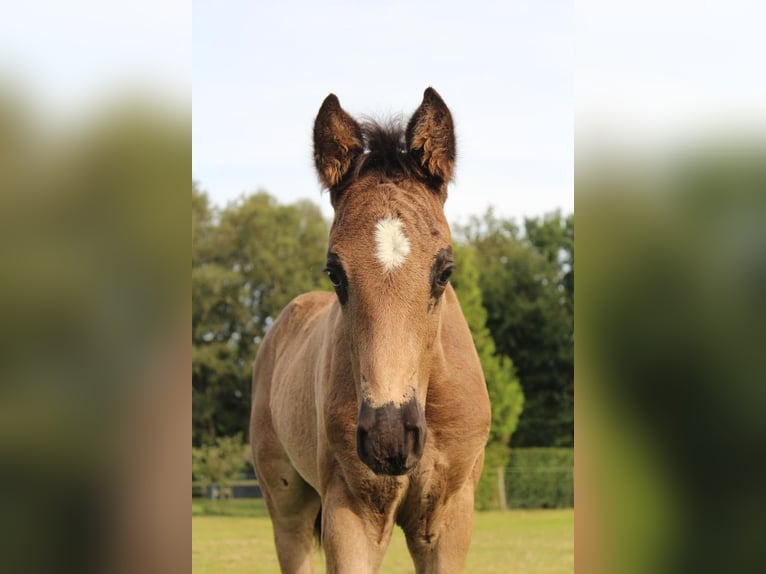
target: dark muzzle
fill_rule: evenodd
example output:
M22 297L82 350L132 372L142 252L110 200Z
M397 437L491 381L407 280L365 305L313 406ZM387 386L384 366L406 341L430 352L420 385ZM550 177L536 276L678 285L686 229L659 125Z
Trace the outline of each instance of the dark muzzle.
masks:
M410 471L418 462L423 454L426 438L426 425L424 411L414 397L400 406L389 403L377 408L372 407L364 400L359 411L357 434L357 451L361 460L377 474L390 475L402 475Z

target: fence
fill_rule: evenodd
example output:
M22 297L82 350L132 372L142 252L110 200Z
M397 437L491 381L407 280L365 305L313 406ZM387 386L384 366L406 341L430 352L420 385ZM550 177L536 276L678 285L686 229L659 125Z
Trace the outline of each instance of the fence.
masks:
M574 494L573 473L574 457L572 448L516 448L511 451L510 459L507 466L503 467L494 466L489 460L485 466L477 494L477 509L499 509L565 508L574 506ZM228 485L229 490L226 494L233 498L257 498L262 496L257 480L232 480ZM210 486L207 493L203 493L204 483L195 480L192 484L192 497L206 496L216 498L221 494L215 485Z
M477 490L476 503L478 509L535 508L565 508L574 506L573 462L573 448L518 448L512 449L508 463L504 466L498 466L499 460L488 453L480 483Z
M231 498L260 498L262 494L258 481L253 479L237 480L228 482L226 495ZM215 484L208 485L200 481L192 481L192 498L219 498L221 494L220 488Z

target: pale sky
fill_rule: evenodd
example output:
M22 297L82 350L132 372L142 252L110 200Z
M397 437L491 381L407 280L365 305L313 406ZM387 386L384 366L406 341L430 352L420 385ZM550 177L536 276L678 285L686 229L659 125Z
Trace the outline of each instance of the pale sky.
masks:
M458 138L457 176L445 208L450 221L463 221L468 214L481 214L491 204L502 216L536 216L558 209L568 212L573 210L574 18L572 1L441 2L256 2L241 0L222 2L194 1L193 70L193 175L218 206L261 187L285 203L306 197L320 204L328 218L332 212L327 195L321 195L312 161L311 132L315 115L327 94L334 92L351 115L403 113L406 120L419 104L425 87L433 85L453 112Z

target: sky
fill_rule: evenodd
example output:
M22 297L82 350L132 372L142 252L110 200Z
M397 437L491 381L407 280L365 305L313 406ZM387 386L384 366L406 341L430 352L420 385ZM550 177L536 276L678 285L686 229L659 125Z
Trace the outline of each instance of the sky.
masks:
M195 1L193 45L193 177L219 207L245 193L263 188L285 203L306 197L318 203L328 218L332 212L327 194L323 195L313 168L311 133L315 116L325 96L335 92L345 110L355 116L385 117L402 113L405 121L420 104L425 87L434 86L452 111L458 139L458 164L444 212L450 221L462 221L493 206L498 215L514 217L536 216L559 209L565 212L573 211L574 31L573 3L564 1L460 2L256 2L237 0L226 2Z

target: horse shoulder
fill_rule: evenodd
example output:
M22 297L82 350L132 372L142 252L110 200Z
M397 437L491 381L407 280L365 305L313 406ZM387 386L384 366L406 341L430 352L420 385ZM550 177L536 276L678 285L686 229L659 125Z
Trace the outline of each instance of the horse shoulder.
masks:
M297 296L286 305L268 330L260 344L253 366L253 399L261 386L270 387L276 364L287 352L291 352L295 346L299 346L305 341L305 337L314 327L323 310L329 307L334 299L334 295L326 292L309 292Z
M335 298L334 294L322 292L309 292L296 297L285 307L274 322L261 343L254 365L253 376L253 401L251 423L251 441L262 442L263 437L275 437L288 454L301 474L310 482L316 482L314 465L316 444L316 423L314 385L317 341L321 340L322 322Z

